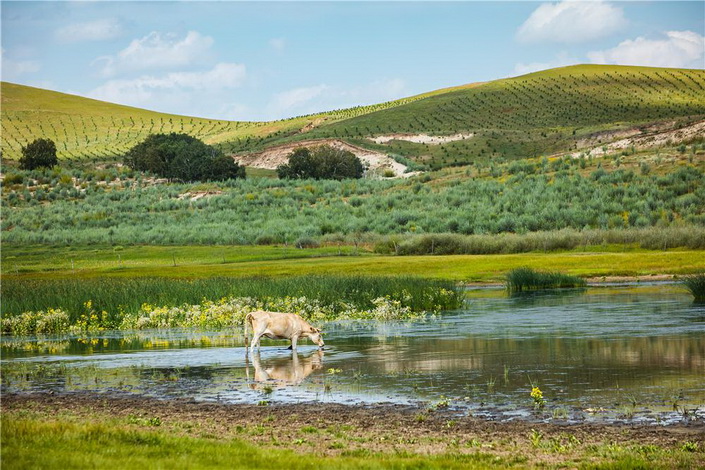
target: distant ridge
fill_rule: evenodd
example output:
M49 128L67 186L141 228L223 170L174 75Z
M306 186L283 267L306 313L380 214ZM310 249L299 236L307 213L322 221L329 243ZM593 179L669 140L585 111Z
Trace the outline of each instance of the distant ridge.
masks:
M60 159L98 160L118 156L152 132L185 132L212 144L218 144L231 153L247 153L302 140L335 138L374 150L422 161L436 168L498 158L516 158L576 150L581 141L601 134L607 142L613 132L652 126L659 123L676 127L705 118L705 70L595 65L578 65L531 73L517 77L442 89L390 102L333 111L272 122L236 122L166 114L6 82L2 82L2 154L5 159L19 158L21 146L38 137L50 137L57 143ZM375 143L373 137L403 135L446 136L472 134L471 138L436 144L382 138Z

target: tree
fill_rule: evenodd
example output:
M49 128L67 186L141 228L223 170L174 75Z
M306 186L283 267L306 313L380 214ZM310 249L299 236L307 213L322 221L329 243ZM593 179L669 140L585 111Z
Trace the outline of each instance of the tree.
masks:
M311 151L307 148L303 147L295 150L289 155L287 164L282 165L277 168L277 173L279 178L298 179L313 178L315 165L311 156Z
M288 163L277 167L277 174L281 178L301 179L305 178L322 179L334 179L339 180L347 178L361 178L364 172L364 168L359 158L349 151L337 149L330 146L319 146L311 149L305 147L294 150L288 157Z
M26 146L22 146L22 156L19 160L20 169L31 170L42 167L52 167L58 164L58 159L56 155L56 144L50 139L40 139L35 140Z
M129 150L125 156L125 163L131 168L142 171L148 171L163 177L185 181L217 181L245 177L245 169L228 156L224 155L222 151L206 144L196 138L185 134L171 133L169 134L153 134Z

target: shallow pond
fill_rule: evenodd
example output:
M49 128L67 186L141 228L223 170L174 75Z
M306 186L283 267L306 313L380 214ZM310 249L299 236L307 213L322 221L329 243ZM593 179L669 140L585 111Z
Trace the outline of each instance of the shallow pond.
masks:
M281 343L264 342L260 353L246 357L241 331L159 331L113 332L80 338L2 338L2 391L90 391L109 394L135 393L158 398L187 398L235 403L262 403L318 401L354 404L384 402L442 407L492 419L522 419L567 422L597 421L666 424L705 419L705 307L692 304L691 297L673 285L609 287L509 298L501 290L483 289L470 291L466 308L417 322L335 322L324 326L327 349L322 353L305 340L295 356ZM546 405L537 408L530 394L533 385L541 389Z

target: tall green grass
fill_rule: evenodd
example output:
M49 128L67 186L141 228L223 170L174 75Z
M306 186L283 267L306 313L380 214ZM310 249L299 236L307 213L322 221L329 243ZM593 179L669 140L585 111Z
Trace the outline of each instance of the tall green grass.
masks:
M4 280L2 284L2 316L13 316L29 311L35 312L58 308L68 313L72 325L87 309L85 305L90 300L92 310L99 312L106 311L110 317L110 323L119 323L121 313L136 312L146 303L157 306L179 306L185 304L199 304L205 301L216 301L225 297L249 297L260 300L272 298L301 297L318 301L321 305L334 306L348 304L359 310L375 309L374 300L381 297L389 297L416 312L458 309L464 297L454 282L410 277L311 276L299 276L286 278L245 278L241 279L217 278L190 280L159 278L128 279L54 280Z
M705 273L701 273L686 277L683 281L684 286L687 288L694 297L694 301L697 303L705 303Z
M539 272L527 267L515 269L509 272L506 277L506 288L511 294L548 289L582 287L586 285L586 281L578 277L556 272Z
M680 227L653 227L605 230L599 229L588 229L580 230L569 228L560 230L523 233L476 234L470 235L447 233L380 237L374 248L375 252L382 254L413 255L490 254L500 254L538 252L551 252L612 245L624 245L637 248L653 250L663 250L677 248L700 249L705 248L705 228L696 226L682 226Z

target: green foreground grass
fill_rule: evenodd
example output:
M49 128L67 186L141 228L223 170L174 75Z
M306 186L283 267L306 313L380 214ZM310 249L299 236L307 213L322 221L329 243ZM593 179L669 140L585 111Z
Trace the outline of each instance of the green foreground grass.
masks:
M502 282L506 273L513 269L524 267L545 271L557 271L579 277L674 275L687 275L705 270L705 250L684 250L650 251L621 246L603 246L564 252L487 255L407 256L378 255L353 247L324 247L313 249L300 249L278 246L133 246L115 249L111 247L74 247L20 246L4 244L2 248L2 275L4 279L85 279L103 277L133 278L140 277L156 277L197 279L217 277L277 277L307 275L331 275L338 274L370 276L416 276L460 282Z
M509 467L501 460L482 453L471 455L409 456L384 455L357 457L324 457L313 455L300 455L290 451L257 447L241 440L221 440L180 436L157 430L144 430L112 421L79 424L60 419L43 420L13 417L16 419L2 419L2 461L4 469L19 469L142 468L198 469L202 468L261 469L279 468L298 469L318 468L335 469L363 468L368 469L437 468L441 469L466 468Z
M268 445L256 445L245 437L217 436L204 429L194 435L183 435L189 427L179 428L178 423L163 427L161 421L131 417L126 420L107 416L79 417L64 412L50 416L25 410L2 413L2 439L1 456L4 469L144 468L197 469L205 468L260 469L278 468L295 469L321 468L332 469L443 469L527 468L533 466L529 455L524 456L511 453L505 455L495 446L460 453L450 436L437 436L449 444L447 452L429 455L409 452L390 444L384 450L343 452L337 455L326 455L301 447L295 452L275 441ZM535 440L533 449L527 448L525 452L555 452L553 464L541 463L543 467L561 467L566 464L578 468L672 468L676 465L682 468L695 468L698 456L696 444L690 444L693 448L668 449L655 445L642 446L602 445L579 446L579 451L543 449L541 442ZM309 428L301 428L302 435L310 439ZM308 441L303 438L293 443Z

